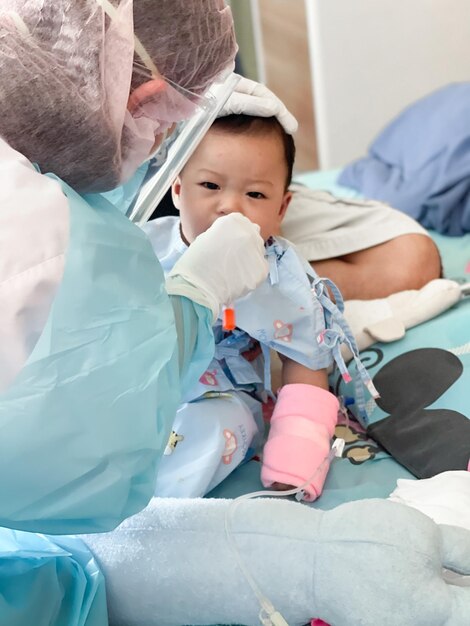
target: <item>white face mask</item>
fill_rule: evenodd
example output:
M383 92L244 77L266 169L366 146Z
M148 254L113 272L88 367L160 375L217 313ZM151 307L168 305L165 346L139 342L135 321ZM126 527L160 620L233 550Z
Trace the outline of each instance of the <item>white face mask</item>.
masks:
M126 110L123 131L123 165L122 180L127 180L141 164L159 152L167 137L176 126L189 119L197 112L208 111L210 99L193 94L173 85L168 81L162 78L156 79L149 78L148 86L153 84L153 93L139 102L136 106Z

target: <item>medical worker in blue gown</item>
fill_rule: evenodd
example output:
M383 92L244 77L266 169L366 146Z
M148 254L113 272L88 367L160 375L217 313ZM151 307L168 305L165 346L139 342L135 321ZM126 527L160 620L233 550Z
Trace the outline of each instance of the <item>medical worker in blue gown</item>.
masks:
M0 624L41 626L107 623L102 577L89 552L79 540L53 538L26 532L69 534L108 530L145 506L152 494L158 460L167 442L182 387L198 378L213 356L212 324L222 304L236 299L258 285L267 273L263 244L256 227L239 215L219 220L194 246L167 282L143 232L101 194L128 181L176 124L204 108L203 93L220 74L231 68L236 49L230 10L219 0L3 0L0 9L0 527Z
M440 575L442 562L463 574L470 559L468 535L442 533L430 520L406 507L385 502L352 503L327 515L292 502L256 501L232 510L225 501L149 502L159 459L165 447L182 389L200 375L213 356L211 326L221 307L255 288L267 276L262 243L256 228L241 216L223 216L191 246L166 281L144 234L124 215L127 207L100 194L126 183L134 185L136 173L178 123L210 108L203 93L231 64L236 50L230 13L220 0L1 0L0 11L0 527L0 624L11 626L102 626L108 622L107 602L115 624L258 623L261 601L263 624L286 624L247 575L248 569L292 625L305 623L311 617L320 617L332 624L396 624L466 626L470 605L469 595L446 584ZM88 535L86 544L71 535L109 531L128 518L115 532ZM225 525L235 533L238 552L226 541Z

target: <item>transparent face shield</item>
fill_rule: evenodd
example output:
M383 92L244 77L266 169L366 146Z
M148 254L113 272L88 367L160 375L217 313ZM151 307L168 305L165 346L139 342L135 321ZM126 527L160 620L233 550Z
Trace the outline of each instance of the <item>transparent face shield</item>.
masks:
M121 183L129 181L140 166L153 157L152 166L138 195L126 213L132 221L139 224L146 222L218 114L237 84L239 77L233 75L230 65L216 80L205 93L195 93L175 84L160 73L152 58L140 41L129 29L132 25L132 0L123 0L117 8L107 0L95 0L110 20L108 39L110 48L119 45L120 55L112 51L109 57L122 59L122 44L133 43L132 84L121 126L122 130L121 145L122 162ZM108 91L112 93L112 85Z
M226 78L222 77L219 81L213 84L203 96L199 96L185 92L185 96L191 105L186 119L174 123L173 127L167 124L165 130L166 134L154 155L155 159L152 169L152 174L143 185L136 199L128 211L128 217L137 224L145 223L149 218L210 127L239 81L239 77L230 73Z

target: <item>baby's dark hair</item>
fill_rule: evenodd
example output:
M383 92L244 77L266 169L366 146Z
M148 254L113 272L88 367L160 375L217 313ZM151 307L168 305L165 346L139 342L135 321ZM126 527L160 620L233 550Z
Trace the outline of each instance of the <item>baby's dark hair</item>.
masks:
M285 188L287 189L291 183L296 150L294 141L292 136L286 132L276 117L262 117L240 114L233 114L218 118L213 123L211 128L217 129L221 131L235 134L242 133L257 135L277 134L281 139L284 149L284 153L287 169Z

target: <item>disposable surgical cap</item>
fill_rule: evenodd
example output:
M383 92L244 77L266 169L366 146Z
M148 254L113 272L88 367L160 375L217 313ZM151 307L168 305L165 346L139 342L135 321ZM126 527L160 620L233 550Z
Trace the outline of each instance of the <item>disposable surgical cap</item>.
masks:
M201 94L233 60L236 50L231 13L222 0L110 0L111 11L103 9L104 1L97 0L2 0L0 11L0 78L2 86L0 94L0 133L13 147L39 166L42 172L53 172L79 192L99 192L114 188L133 172L149 151L156 135L191 114L191 94ZM127 109L130 94L152 78L142 57L137 54L140 48L145 50L164 87L151 102L145 102L145 115L130 113Z

